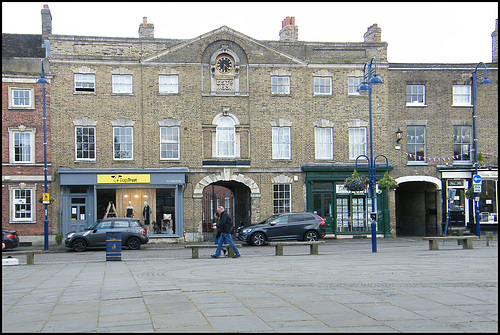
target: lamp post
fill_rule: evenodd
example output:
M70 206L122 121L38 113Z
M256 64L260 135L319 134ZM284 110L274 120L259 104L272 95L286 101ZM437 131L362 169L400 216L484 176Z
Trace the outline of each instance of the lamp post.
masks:
M387 167L388 167L388 161L386 156L382 155L377 155L374 159L373 154L373 144L372 121L372 89L377 89L384 83L383 78L377 74L377 66L376 59L374 56L369 62L365 63L363 73L364 71L364 79L357 89L360 95L368 95L369 103L369 121L370 143L370 158L365 155L361 155L356 158L356 167L358 158L364 157L368 160L369 178L369 193L371 200L372 209L370 214L372 242L372 252L377 252L376 235L377 215L375 187L376 189L376 169L375 162L378 157L381 156L385 158Z
M482 78L481 84L491 84L492 82L487 75L487 67L485 63L479 62L476 66L471 76L473 93L472 101L473 109L473 139L474 161L474 175L478 175L478 163L477 130L477 81ZM480 224L479 197L479 193L474 192L475 214L475 221L476 235L480 238ZM484 67L484 73L477 74L478 68L482 64Z
M44 76L43 59L41 61L41 78L36 82L42 84L43 106L43 114L42 118L43 120L43 128L44 138L43 142L44 148L44 189L45 193L48 193L48 189L47 166L47 149L46 126L46 112L45 89L45 84L48 83ZM48 236L48 212L47 203L44 204L45 209L44 230L44 251L48 250L49 241Z

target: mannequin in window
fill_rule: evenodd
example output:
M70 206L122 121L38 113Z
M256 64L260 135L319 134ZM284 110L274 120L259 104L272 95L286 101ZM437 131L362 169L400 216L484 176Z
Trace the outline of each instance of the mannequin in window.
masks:
M150 225L150 218L151 210L149 206L145 200L144 205L143 211L142 213L145 227Z
M126 208L126 216L130 218L133 218L134 214L134 209L131 204L131 201L129 201L129 205Z

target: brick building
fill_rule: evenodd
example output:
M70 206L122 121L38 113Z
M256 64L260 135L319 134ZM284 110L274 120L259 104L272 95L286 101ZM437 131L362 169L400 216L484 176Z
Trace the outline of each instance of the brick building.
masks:
M41 75L41 62L46 56L42 35L30 35L2 34L2 228L18 231L22 242L28 242L43 243L44 228L45 206L37 200L41 197L45 190L44 153L43 100L43 84L36 83ZM46 103L47 165L47 188L49 195L52 188L50 102L50 85L45 84ZM49 233L53 242L57 230L53 230L49 228ZM44 68L48 72L49 63L44 59ZM52 207L50 204L47 215L51 217ZM50 75L45 78L50 82ZM46 12L51 15L47 8Z
M151 236L177 240L198 241L208 237L214 205L221 204L230 210L236 226L255 223L274 213L289 211L315 211L325 218L327 233L338 238L370 235L367 217L371 209L368 193L347 192L342 182L352 174L358 155L368 155L369 127L368 99L355 91L363 78L365 62L376 56L377 71L386 81L373 95L373 153L387 155L389 172L401 185L396 191L377 191L378 235L389 237L397 233L422 235L439 234L447 211L443 183L460 175L464 184L469 184L473 169L464 149L452 164L432 162L428 159L456 156L455 150L468 144L456 141L471 124L471 106L454 106L454 89L466 96L474 64L392 64L387 62L387 43L382 42L381 28L374 24L367 29L363 43L300 42L294 17L286 17L277 41L259 41L225 26L189 40L156 38L153 26L145 17L139 28L139 38L123 38L50 35L51 112L52 136L52 155L55 204L51 220L54 230L64 233L81 228L115 208L119 217L130 204L140 219L144 203L152 207L152 220L160 224L158 232L149 226ZM497 65L488 63L488 73L493 82L491 92L478 88L479 151L491 154L484 170L494 183L494 197L491 214L497 213L497 113ZM414 85L417 91L415 101L419 103L419 88L424 85L425 104L412 106ZM425 161L421 161L419 142L423 128L426 135ZM367 174L366 164L360 162L358 172ZM385 168L377 167L377 180L383 176ZM467 226L470 219L464 215L462 225ZM396 141L397 130L403 134L402 140Z

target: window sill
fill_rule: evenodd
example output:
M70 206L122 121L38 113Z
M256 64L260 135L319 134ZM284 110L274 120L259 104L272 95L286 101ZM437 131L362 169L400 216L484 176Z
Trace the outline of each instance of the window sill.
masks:
M35 107L33 106L10 106L9 105L8 110L16 111L14 110L21 110L25 111L27 110L34 111L35 109Z
M425 104L406 104L406 107L429 107Z
M452 107L464 107L469 108L473 107L473 105L469 104L453 104Z
M95 91L89 92L91 91L74 91L73 94L76 95L96 95L96 92Z
M135 94L131 93L111 93L111 96L132 96Z
M407 166L427 166L430 165L426 162L421 162L413 161L411 162L407 162Z

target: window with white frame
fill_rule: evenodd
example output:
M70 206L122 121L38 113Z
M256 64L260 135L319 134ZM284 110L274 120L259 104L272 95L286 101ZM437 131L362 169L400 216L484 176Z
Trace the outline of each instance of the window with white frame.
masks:
M96 148L95 137L96 127L76 126L75 129L75 156L76 160L96 160Z
M409 84L410 85L406 85L406 104L407 106L416 105L425 105L425 85L421 85Z
M291 213L291 184L273 184L273 214L287 213Z
M408 162L425 162L426 152L426 126L407 126L407 144Z
M272 76L271 78L271 82L272 94L290 94L290 77L288 76Z
M471 161L472 134L472 126L453 126L453 144L455 161L467 161L467 162Z
M34 190L30 188L12 188L12 202L11 200L12 207L12 213L11 217L13 221L24 222L30 222L34 220Z
M113 158L116 160L133 160L133 127L113 127Z
M319 160L333 160L333 129L329 127L321 128L323 127L315 127L315 158Z
M330 77L314 77L314 94L317 95L331 95L332 93L332 78Z
M471 86L469 85L453 85L453 106L471 106Z
M359 95L359 93L357 90L357 89L362 82L363 81L363 77L355 76L349 76L348 79L348 94L351 95Z
M160 127L160 159L165 160L178 160L180 157L179 150L180 146L179 133L179 126L173 126L171 127Z
M22 131L12 130L11 133L11 148L12 158L11 162L16 163L34 163L34 131Z
M75 83L75 92L95 92L95 74L76 74L74 75Z
M34 108L33 88L19 88L9 87L9 108L30 109Z
M217 157L222 158L235 158L235 141L236 137L235 130L235 121L231 117L227 116L223 116L218 119L217 123L216 132L216 153Z
M291 127L272 127L272 159L291 159Z
M358 156L362 155L366 155L366 147L367 143L366 136L366 127L354 127L349 129L349 160L355 160ZM364 158L359 158L362 159Z
M132 75L112 75L112 92L118 94L131 94L133 93L132 86Z
M167 94L171 94L178 93L179 91L179 76L177 75L159 75L159 93Z

